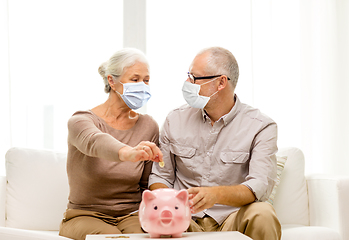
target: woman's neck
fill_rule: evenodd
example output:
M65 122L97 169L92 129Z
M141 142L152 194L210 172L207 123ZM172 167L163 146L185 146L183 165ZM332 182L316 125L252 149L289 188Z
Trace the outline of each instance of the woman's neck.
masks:
M106 102L92 109L95 114L103 119L106 123L114 128L122 130L127 129L133 127L138 118L138 114L129 108L124 102L121 97L115 94L110 94L110 95Z

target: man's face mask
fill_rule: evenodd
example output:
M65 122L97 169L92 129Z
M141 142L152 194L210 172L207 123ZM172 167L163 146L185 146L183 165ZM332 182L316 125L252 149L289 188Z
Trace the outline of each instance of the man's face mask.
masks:
M211 82L217 79L217 77L213 79L212 80L200 85L192 83L188 81L185 81L182 88L182 93L184 98L189 105L194 108L198 108L203 109L207 104L211 97L218 92L219 91L217 91L210 96L208 97L199 95L200 90L201 86Z
M118 93L120 92L114 91L119 94L127 106L131 109L135 110L140 108L145 105L150 98L150 96L151 98L150 87L143 82L131 83L119 83L123 85L123 94Z

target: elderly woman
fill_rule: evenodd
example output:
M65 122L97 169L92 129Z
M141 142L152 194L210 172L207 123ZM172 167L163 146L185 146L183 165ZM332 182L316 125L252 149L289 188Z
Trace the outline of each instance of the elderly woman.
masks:
M104 80L105 90L109 95L107 101L100 105L87 111L78 111L68 120L68 146L67 169L70 190L68 206L60 227L60 235L75 239L85 239L86 234L105 234L138 233L143 232L139 223L137 211L140 203L143 190L147 188L149 174L151 170L152 162L162 162L162 154L158 147L159 128L157 123L148 115L139 114L134 111L144 105L150 97L149 84L149 66L144 54L139 50L128 48L117 52L105 63L100 66L99 71Z

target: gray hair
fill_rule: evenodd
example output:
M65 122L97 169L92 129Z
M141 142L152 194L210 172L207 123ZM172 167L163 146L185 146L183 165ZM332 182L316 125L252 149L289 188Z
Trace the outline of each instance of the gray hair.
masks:
M200 51L197 55L201 55L207 53L209 54L205 71L210 74L215 75L223 74L230 78L231 83L234 89L235 89L236 86L238 81L239 73L239 69L238 64L233 54L229 51L228 50L221 47L209 47L211 48L206 48Z
M149 70L149 64L145 55L143 52L137 49L133 48L125 48L121 50L120 50L113 54L111 58L106 62L102 63L98 69L99 74L102 76L104 83L105 86L104 90L107 94L108 93L110 92L111 88L108 82L107 76L110 75L117 77L121 76L123 73L125 68L132 66L138 62L141 62L146 64Z

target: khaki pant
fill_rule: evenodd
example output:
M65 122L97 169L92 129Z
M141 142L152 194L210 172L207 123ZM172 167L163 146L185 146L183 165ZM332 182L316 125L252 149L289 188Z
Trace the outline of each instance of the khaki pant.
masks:
M90 211L72 209L68 209L65 213L62 221L60 227L59 235L70 238L78 240L84 240L87 234L110 234L133 233L144 233L139 222L138 213L136 213L120 217L113 217L102 213Z
M277 218L274 208L268 203L262 202L257 202L242 207L240 210L229 215L225 221L220 225L212 218L206 215L204 218L199 218L194 221L192 221L188 229L188 232L215 231L238 231L248 236L254 240L281 240L281 227L280 223Z

